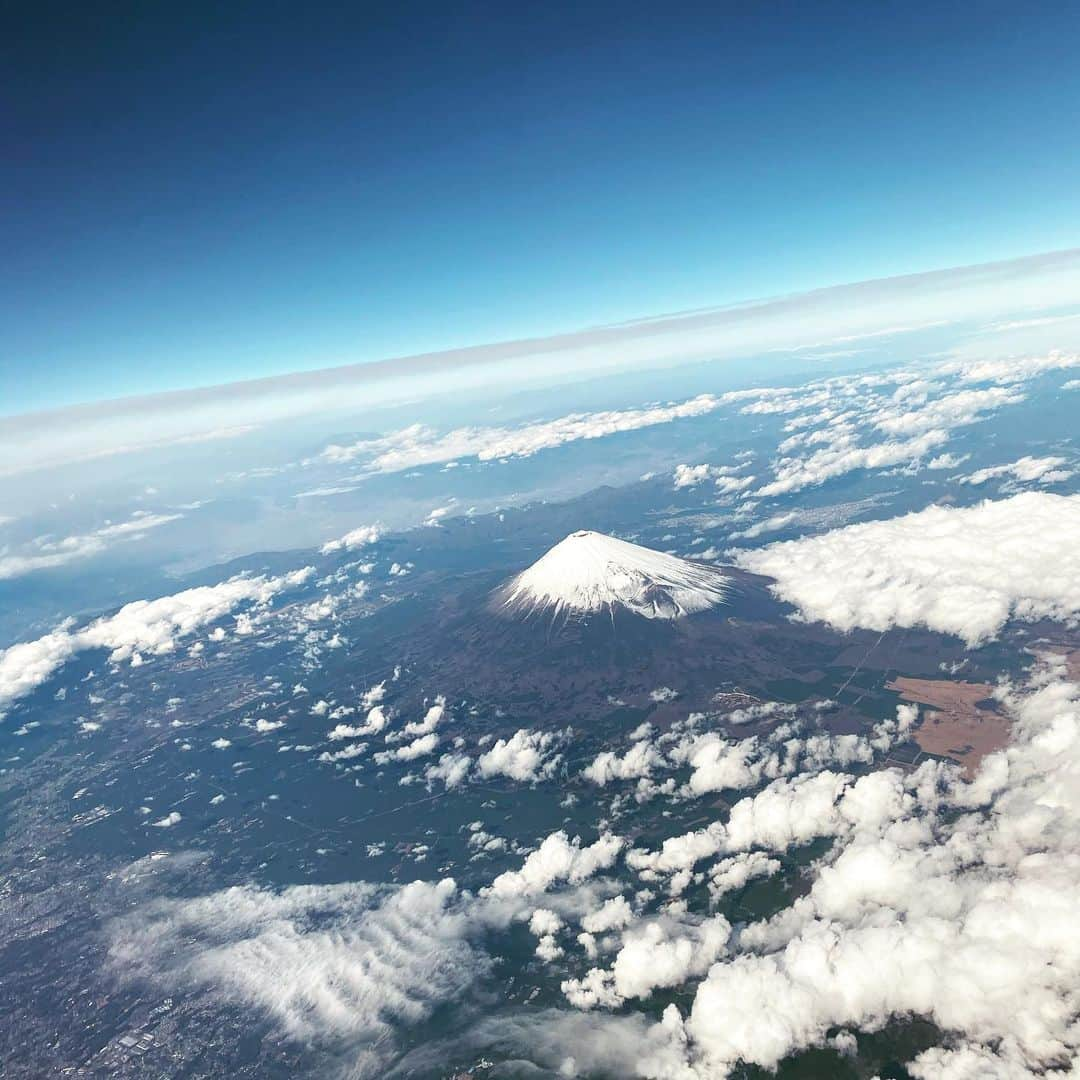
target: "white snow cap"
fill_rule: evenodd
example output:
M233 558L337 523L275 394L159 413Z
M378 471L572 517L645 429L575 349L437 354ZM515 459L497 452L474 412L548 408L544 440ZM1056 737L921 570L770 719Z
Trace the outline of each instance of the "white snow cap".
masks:
M726 576L714 566L687 561L597 532L579 531L569 535L526 570L509 581L494 594L495 609L520 616L546 612L554 616L598 612L618 605L647 618L673 619L723 603L729 586Z

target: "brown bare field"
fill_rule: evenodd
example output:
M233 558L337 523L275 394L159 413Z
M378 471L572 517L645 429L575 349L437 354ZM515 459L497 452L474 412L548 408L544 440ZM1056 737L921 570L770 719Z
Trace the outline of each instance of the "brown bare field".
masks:
M978 705L991 697L992 687L986 684L901 677L887 684L887 689L895 691L906 701L926 706L919 726L913 733L913 737L923 751L951 758L963 766L966 776L972 776L985 756L1007 744L1010 734L1008 719L992 708Z

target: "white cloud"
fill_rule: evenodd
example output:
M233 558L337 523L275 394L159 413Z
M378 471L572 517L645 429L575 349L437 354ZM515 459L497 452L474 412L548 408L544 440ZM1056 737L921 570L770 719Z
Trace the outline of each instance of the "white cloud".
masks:
M534 910L529 921L529 931L539 938L535 953L544 962L549 963L561 957L564 952L561 946L557 943L555 935L563 928L563 921L557 913L549 909L538 908Z
M385 697L386 687L386 680L383 681L370 687L364 692L361 702L363 708L369 709L383 701Z
M337 539L329 541L323 544L320 550L322 554L328 554L344 550L354 550L377 542L383 533L380 525L369 525L355 528Z
M853 435L840 437L834 444L803 458L795 457L780 459L774 466L775 478L758 489L754 494L760 497L770 497L802 490L859 469L878 469L917 461L946 442L950 434L945 429L925 431L908 439L894 440L867 446L856 445Z
M503 872L484 893L496 899L504 899L536 895L546 892L554 883L564 881L577 885L599 871L611 867L623 846L622 839L611 834L604 834L592 845L582 847L579 836L571 840L563 830L548 835L540 846L526 858L520 870Z
M661 686L650 691L649 696L650 701L659 704L668 703L675 700L679 697L678 691L673 688L665 686Z
M399 472L422 466L470 458L486 461L528 456L578 440L590 440L709 413L720 407L722 399L705 394L684 402L633 409L567 415L553 420L530 423L517 428L459 428L441 435L424 425L415 425L378 439L361 441L347 446L331 445L321 455L327 462L342 463L363 460L365 469L377 473Z
M0 651L0 712L47 680L75 654L90 649L108 649L110 662L142 660L144 654L162 655L171 652L179 639L228 614L241 603L266 606L277 593L306 582L313 573L311 567L275 577L234 577L213 586L201 586L149 601L141 600L126 604L114 614L100 618L75 631L67 624L40 638Z
M602 1076L651 1078L657 1080L700 1080L687 1062L682 1023L675 1005L669 1005L659 1023L635 1013L619 1016L535 1007L486 1017L470 1033L470 1040L505 1059L538 1063L545 1070L538 1075L570 1077ZM422 1060L432 1073L442 1066L445 1055L443 1048L428 1050L428 1057Z
M613 781L619 780L648 778L654 769L662 767L664 763L662 756L646 738L637 742L621 756L611 751L602 752L581 772L585 778L602 787Z
M1026 395L1015 385L955 388L963 368L952 362L932 369L932 379L914 371L899 370L879 374L842 376L773 392L742 407L744 413L797 413L784 426L792 434L778 445L779 457L772 462L773 478L751 494L756 497L771 497L802 490L861 469L905 468L916 472L927 455L934 455L934 467L944 467L949 455L937 453L957 428L979 422L1000 408L1021 403ZM1024 381L1018 373L1013 383Z
M781 870L781 863L759 851L741 853L722 860L710 871L708 887L711 899L715 902L729 892L743 888L753 878L772 876Z
M471 766L471 760L468 755L461 753L447 753L440 756L438 763L427 767L424 772L423 778L429 789L435 781L441 781L448 790L456 788L466 780Z
M755 477L736 475L745 467L745 463L734 466L714 466L706 464L694 465L681 464L676 466L673 476L673 484L676 489L693 488L706 481L712 481L719 494L729 494L746 489L754 483Z
M906 780L899 772L873 774L855 786L871 784L856 805L854 787L844 797L850 823L806 895L776 917L743 929L740 955L715 965L699 989L685 1029L697 1056L722 1077L740 1061L770 1069L794 1050L824 1043L831 1029L876 1030L891 1017L918 1015L955 1034L948 1047L923 1053L910 1071L920 1077L1031 1076L1078 1060L1080 1036L1073 1022L1080 957L1072 914L1080 864L1077 821L1080 814L1080 702L1076 685L1038 678L1029 694L1009 694L1006 703L1016 718L1013 745L987 758L972 785L959 780L955 771L931 761Z
M1080 497L1031 492L966 508L935 507L889 520L852 525L818 536L775 544L761 550L734 552L734 560L744 568L776 579L775 593L796 606L805 619L824 621L844 631L860 627L883 631L893 626L924 626L939 632L955 634L972 646L993 637L1009 618L1074 620L1080 611Z
M86 534L72 535L59 539L43 537L31 542L22 553L0 555L0 580L18 577L40 570L52 568L103 553L116 543L138 541L149 531L180 519L182 514L155 514L139 511L126 521L107 525Z
M673 476L673 484L676 489L693 488L710 478L712 467L707 464L694 465L678 464L675 469Z
M34 417L38 422L28 432L27 417L12 417L7 426L0 422L0 443L7 451L22 443L22 452L0 467L0 477L12 476L65 465L82 464L111 457L242 437L258 429L259 425L207 426L201 418L177 418L176 395L170 393L157 396L158 415L151 420L150 398L116 399L103 403L98 416L88 415L99 411L80 406ZM118 433L125 409L138 400L141 414L135 422L142 430L127 436ZM175 417L183 427L193 424L193 429L166 436L158 435L163 419L167 423Z
M318 761L326 763L334 763L351 760L361 756L366 752L368 746L366 742L350 743L336 752L323 751L318 757Z
M634 914L625 896L619 895L607 899L599 909L586 915L581 921L582 928L586 933L595 934L603 934L613 930L619 930L630 924L634 919Z
M961 483L972 485L981 485L991 480L1005 477L1019 483L1056 484L1068 479L1074 474L1072 469L1061 467L1067 465L1067 459L1059 456L1049 456L1040 458L1025 456L1012 463L980 469L967 476L960 479Z
M950 453L944 453L933 458L926 462L926 469L933 470L955 469L969 459L970 455L967 454L961 455Z
M415 739L411 742L392 750L380 751L374 755L374 761L380 765L395 761L410 761L431 754L436 749L440 742L440 737L436 731Z
M452 879L436 883L416 882L394 890L358 883L292 886L277 893L252 886L234 887L193 899L150 901L110 925L110 960L115 970L155 980L171 988L209 992L226 1002L255 1007L267 1015L286 1036L338 1051L348 1046L350 1076L382 1077L395 1052L397 1028L422 1022L442 1003L457 999L490 967L488 959L468 941L474 925Z
M1003 385L1010 385L1030 380L1048 372L1067 369L1080 366L1080 355L1053 351L1044 355L998 358L975 361L952 361L939 368L944 373L954 374L961 382L993 382Z
M997 323L987 326L986 330L993 333L1007 332L1028 327L1050 325L1074 320L1080 318L1080 314L1073 313L1048 316L1043 316Z
M331 741L369 736L381 732L386 726L389 721L383 706L373 706L368 712L364 724L358 725L339 724L328 733L328 737Z
M609 972L594 968L581 980L572 979L562 982L562 989L568 1000L578 1008L615 1007L629 999L649 997L655 989L679 986L691 978L704 975L727 950L731 926L721 914L700 920L692 917L675 918L661 914L630 926L623 934L621 947Z
M446 713L446 698L440 694L426 711L422 720L408 723L403 730L404 735L425 735L434 731L444 720Z
M675 747L671 754L672 761L690 766L691 774L687 787L692 794L697 795L728 789L742 789L752 787L761 781L766 762L760 753L758 740L753 737L731 742L713 731L688 740Z
M451 500L451 504L438 507L431 510L424 521L424 525L430 527L434 527L438 526L441 520L453 511L456 500Z
M613 1008L673 987L694 1001L685 1019L671 1004L658 1025L633 1016L575 1018L560 1011L503 1010L466 1034L466 1045L494 1046L563 1073L724 1078L750 1064L771 1070L791 1054L814 1045L849 1051L853 1032L879 1030L891 1020L919 1015L949 1034L944 1046L921 1053L908 1068L919 1080L1048 1075L1080 1061L1080 1032L1075 1023L1080 954L1075 931L1075 898L1080 888L1080 689L1050 663L1023 690L1005 686L998 695L1014 726L1011 746L986 757L971 783L954 766L931 759L912 772L889 768L856 778L831 771L781 778L733 806L728 819L665 844L645 862L675 873L720 855L702 875L715 897L781 868L774 855L823 837L832 843L807 869L807 889L776 915L731 928L722 917L692 914L681 901L640 917L610 882L589 880L616 865L624 841L607 833L590 845L554 832L514 870L502 874L473 902L448 883L419 883L397 891L362 885L298 886L276 893L242 887L194 900L152 901L112 924L112 961L118 968L262 1009L286 1034L324 1046L378 1046L383 1056L360 1059L359 1075L386 1075L400 1025L425 1019L439 1005L465 993L491 966L472 942L482 932L527 920L543 960L554 960L571 946L563 924L577 917L589 960L610 954L610 967L594 966L562 984L568 1000L582 1009ZM899 730L912 722L910 709L882 727ZM441 1068L446 1048L425 1049ZM413 1072L430 1071L415 1057Z
M799 511L785 511L771 516L755 524L742 529L731 532L729 536L730 540L755 538L768 532L774 532L802 522L803 518Z
M499 383L519 391L538 380L549 385L582 379L604 371L648 370L698 361L714 363L777 349L795 349L809 342L856 342L869 336L951 320L1001 321L1020 295L1036 295L1044 311L1075 304L1078 274L1076 253L1055 253L995 265L873 281L748 304L633 321L538 340L518 341L251 381L238 384L101 403L96 406L0 420L0 471L9 474L193 440L234 436L250 428L228 427L239 414L259 425L326 411L373 409L390 402L436 401L451 388L458 393Z
M917 408L905 411L887 407L872 419L873 426L891 436L909 437L935 429L949 429L970 424L980 419L984 414L1006 405L1017 404L1024 400L1024 395L1015 389L993 387L985 389L958 391L921 404Z
M501 775L522 782L535 782L552 777L561 761L561 755L553 752L568 738L568 732L542 732L519 729L510 739L497 739L490 749L477 759L477 769L480 776L486 778Z
M690 868L702 860L713 856L724 847L726 833L722 825L717 822L701 829L665 839L659 851L650 853L641 849L634 849L627 853L626 864L637 871L648 870L654 873L671 873Z

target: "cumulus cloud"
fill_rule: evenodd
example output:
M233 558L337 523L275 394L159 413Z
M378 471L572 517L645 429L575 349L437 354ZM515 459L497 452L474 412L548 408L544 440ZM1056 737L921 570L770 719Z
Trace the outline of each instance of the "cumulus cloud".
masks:
M1015 723L1011 746L988 756L970 783L951 765L929 760L910 774L892 768L857 778L829 772L778 780L733 807L729 820L700 831L699 851L727 853L711 871L713 898L781 867L770 854L828 837L833 845L816 867L809 891L772 917L748 923L732 936L719 918L707 919L680 910L627 922L610 968L595 967L562 985L568 1000L581 1009L609 1008L703 976L685 1020L672 1005L651 1037L672 1055L653 1077L726 1077L750 1065L772 1070L793 1052L820 1045L848 1053L854 1042L850 1031L875 1031L897 1017L923 1016L950 1035L944 1045L919 1053L907 1068L919 1080L1019 1079L1074 1068L1080 1061L1075 996L1080 964L1072 913L1080 878L1080 687L1063 679L1064 666L1050 662L1025 688L1007 687L998 696ZM670 865L694 865L698 853L674 854ZM616 1025L597 1019L597 1031L614 1032Z
M370 687L364 692L361 702L363 708L368 709L378 704L384 700L386 691L386 680L383 681Z
M612 866L623 846L623 839L611 834L604 834L593 844L583 847L578 836L571 840L563 830L548 835L538 848L529 854L519 870L503 872L484 893L498 899L537 895L543 893L557 882L581 883L598 872Z
M69 623L33 641L18 644L0 652L0 714L13 703L45 682L75 654L92 649L107 649L111 662L141 662L144 655L160 655L170 653L180 639L228 614L241 604L265 606L281 591L305 583L314 571L309 567L275 577L253 577L237 576L213 586L201 586L148 601L142 600L126 604L114 614L97 619L80 629L73 629Z
M367 742L350 743L337 751L324 751L319 755L318 760L325 763L336 763L355 759L365 753L368 746Z
M873 426L889 435L906 437L937 429L948 429L973 423L987 413L1006 405L1016 404L1024 400L1023 394L1015 389L992 387L986 389L957 391L923 403L913 409L891 407L882 409L872 420Z
M672 886L670 890L673 894L681 893L689 882L692 869L698 862L716 855L725 845L726 832L720 822L714 822L704 828L666 839L659 851L649 852L639 848L629 851L626 858L627 865L638 872L646 880L652 881L663 875L672 875Z
M408 723L403 730L404 735L425 735L434 731L442 722L446 714L446 698L440 694L431 706L429 706L421 720Z
M1058 456L1049 456L1040 458L1025 456L1012 463L980 469L965 477L960 478L960 482L970 485L981 485L991 480L1005 478L1022 484L1026 483L1053 484L1062 482L1070 478L1075 473L1071 468L1065 468L1068 459Z
M784 425L790 435L778 445L779 456L771 463L773 478L751 493L755 498L779 496L821 484L854 471L894 468L916 471L929 456L941 468L950 458L940 451L956 429L981 421L1002 407L1021 403L1026 397L1019 385L1026 377L1019 370L1009 384L975 388L964 385L963 368L947 363L924 372L901 370L869 375L850 375L821 380L799 388L776 389L741 406L742 413L795 414ZM686 482L693 483L697 474L687 473Z
M488 778L501 775L520 782L537 782L553 776L561 761L561 755L554 751L569 738L569 730L560 732L543 732L520 729L509 739L498 739L489 750L477 759L477 771L481 777Z
M440 737L436 731L429 734L419 737L408 743L392 750L380 751L374 755L374 761L380 765L396 761L410 761L431 754L436 749L440 742Z
M635 743L623 756L611 751L602 752L581 772L585 778L602 787L613 781L619 780L648 778L654 769L662 767L664 763L662 756L646 738Z
M384 708L380 706L374 706L369 709L364 723L360 725L339 724L329 731L327 737L332 741L369 736L381 732L386 726L389 719Z
M854 435L843 435L832 444L805 457L781 458L774 466L775 478L758 489L754 494L760 497L773 497L801 490L860 469L879 469L919 460L948 441L949 433L943 429L933 429L909 438L868 445L859 445Z
M319 550L323 555L345 550L352 550L376 543L382 536L381 526L377 525L359 526L339 538L325 542Z
M917 706L899 705L895 718L884 718L864 733L834 734L820 728L820 706L830 703L817 703L803 709L789 703L761 702L722 714L693 713L654 740L651 731L645 731L622 756L613 751L603 751L582 772L583 777L601 786L617 780L637 779L633 797L641 804L661 793L689 799L719 791L748 789L778 777L867 763L905 739L918 715ZM734 739L716 730L701 730L704 722L718 719L728 728L754 723L780 721L771 731ZM659 784L651 777L660 770L689 770L689 776L680 788L672 775ZM670 872L686 868L653 863L649 872ZM627 861L633 866L640 853L634 852Z
M769 877L777 873L781 868L781 864L777 859L771 858L761 851L751 851L737 854L718 862L709 875L708 889L713 903L729 892L743 888L751 879L762 877Z
M1009 618L1074 620L1080 612L1080 547L1074 542L1080 528L1080 497L1031 492L966 508L933 507L895 519L853 525L818 536L775 544L761 550L733 552L734 561L747 569L776 579L774 593L798 607L803 618L826 622L844 631L860 627L883 631L893 626L924 626L939 632L955 634L972 646L992 638Z
M779 913L731 928L723 916L691 913L682 900L642 916L607 882L589 880L615 866L625 842L607 833L588 846L557 831L472 902L446 882L395 889L362 885L298 886L278 893L244 887L193 900L153 901L112 924L112 961L120 969L260 1008L287 1034L320 1044L377 1045L376 1056L360 1058L359 1075L384 1075L398 1026L421 1020L491 969L475 940L484 930L526 920L546 961L571 949L567 920L578 918L587 955L612 958L562 983L568 1001L582 1010L611 1009L673 987L692 1003L685 1017L671 1004L657 1025L639 1016L589 1016L577 1021L568 1012L499 1013L468 1033L469 1044L508 1048L570 1076L586 1071L683 1080L728 1076L749 1065L772 1069L794 1052L817 1045L850 1051L853 1031L876 1031L893 1020L919 1015L950 1034L945 1045L919 1054L908 1068L919 1080L1044 1075L1080 1063L1080 1031L1075 1022L1080 963L1073 918L1080 871L1080 687L1064 679L1064 665L1051 660L1025 687L1003 686L997 693L1013 724L1013 743L987 757L970 783L950 764L930 759L913 771L885 769L857 777L830 770L779 778L733 805L727 818L625 859L632 869L674 873L717 859L702 875L714 900L755 878L780 872L778 854L822 838L832 843L808 868L807 887ZM869 737L876 744L909 727L914 713L906 708ZM421 1058L410 1058L412 1071L426 1071Z
M769 532L779 531L793 525L802 523L803 519L801 512L792 510L781 512L745 528L731 532L728 537L732 540L741 539L752 539Z
M630 924L634 919L634 914L625 896L619 895L607 899L599 909L588 914L581 920L582 929L586 932L592 934L602 934L615 930L621 929Z
M1080 355L1053 351L1046 354L1037 356L1019 356L971 361L958 360L949 362L941 366L941 372L955 375L962 382L992 382L1003 385L1015 384L1027 381L1049 372L1068 369L1080 366Z
M688 765L692 771L687 786L689 791L695 795L727 789L743 789L756 785L762 778L766 760L761 754L758 740L753 737L731 742L714 731L687 739L673 749L671 756L674 762Z
M446 789L450 790L458 787L467 779L471 766L471 759L468 755L461 753L447 753L440 756L438 763L427 767L422 777L429 788L437 781L441 781Z
M714 466L706 464L695 465L679 464L673 473L673 484L676 489L694 488L704 482L711 481L719 494L730 494L749 488L755 481L755 477L738 475L745 465L725 466Z
M529 930L539 939L535 952L540 959L547 963L554 961L563 955L564 951L557 941L555 935L562 929L564 924L562 918L555 912L549 909L538 908L534 910L529 921Z
M894 1016L920 1015L961 1036L959 1044L921 1054L911 1071L919 1077L1027 1076L1077 1060L1080 1045L1073 1001L1080 964L1071 915L1080 858L1076 843L1080 760L1080 689L1052 678L1006 700L1017 721L1013 746L988 757L972 785L960 781L955 771L930 761L908 779L893 771L865 778L856 785L869 785L856 806L854 787L847 792L849 827L806 895L777 917L745 928L742 954L714 966L698 991L685 1028L699 1054L721 1076L741 1061L771 1068L797 1048L823 1044L830 1028L877 1029Z
M704 975L718 958L726 952L731 929L727 919L720 915L700 919L689 916L678 917L658 915L632 925L623 933L621 946L610 970L592 968L583 979L564 980L561 988L569 1001L578 1008L617 1007L629 999L649 997L655 989L679 986L691 978Z
M667 703L676 700L679 695L678 691L670 687L662 686L651 691L649 695L650 701L659 704Z

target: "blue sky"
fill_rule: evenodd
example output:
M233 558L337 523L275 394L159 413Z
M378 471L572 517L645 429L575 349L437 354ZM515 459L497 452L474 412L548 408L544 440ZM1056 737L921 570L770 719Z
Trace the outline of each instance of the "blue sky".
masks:
M41 5L8 35L3 59L15 100L1 121L8 162L0 237L0 413L9 414L125 395L198 386L531 335L826 285L1075 246L1080 236L1080 150L1077 146L1080 18L1063 4L767 5L586 5L580 10L518 12L501 5L308 6L263 4L113 7L103 16L83 6Z

